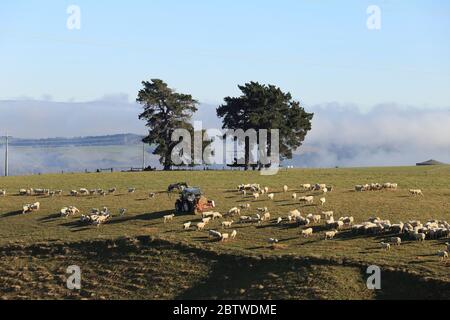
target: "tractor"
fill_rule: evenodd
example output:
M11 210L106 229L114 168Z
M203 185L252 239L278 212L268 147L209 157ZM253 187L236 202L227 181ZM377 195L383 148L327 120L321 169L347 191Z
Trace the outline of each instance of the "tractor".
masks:
M182 190L180 194L180 198L176 201L175 206L175 210L177 214L200 214L206 210L211 209L215 207L214 201L210 201L204 196L199 188L192 187L190 188L186 188Z

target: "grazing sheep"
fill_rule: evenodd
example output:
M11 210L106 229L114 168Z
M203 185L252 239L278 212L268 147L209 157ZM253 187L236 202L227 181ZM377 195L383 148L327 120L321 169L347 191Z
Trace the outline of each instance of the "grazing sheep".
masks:
M443 261L449 258L447 257L449 256L447 251L438 251L437 256L438 254L438 258L439 256L442 262Z
M228 211L228 215L234 216L235 215L239 215L241 214L241 210L239 208L235 207L233 208L232 208Z
M204 218L203 217L202 222L206 224L206 225L209 224L210 220L211 222L212 217L207 217L209 218Z
M258 193L253 193L253 196L255 200L258 200L260 196L260 194Z
M164 219L164 223L166 223L170 221L172 221L175 216L174 214L170 214L172 215L167 215L163 217Z
M128 210L124 208L120 208L119 211L119 216L124 217L122 216L126 216L125 215L127 211Z
M128 193L135 193L136 192L136 188L128 188Z
M0 190L0 196L6 196L6 190Z
M311 228L307 228L309 229L306 229L302 231L302 235L306 238L307 238L313 235L313 229Z
M381 242L380 244L383 249L387 251L389 251L391 249L391 245L388 243Z
M222 214L218 213L219 212L214 212L212 216L212 220L219 219L223 218Z
M110 194L115 194L117 190L118 189L114 187L114 188L109 189L108 192Z
M153 193L149 193L149 198L151 199L155 198L156 194L152 192Z
M268 241L268 243L273 245L274 244L280 243L279 242L279 240L274 238L269 238Z
M301 187L303 190L310 190L311 188L311 184L302 184Z
M268 208L266 207L262 208L258 208L257 211L261 213L265 213L268 212Z
M75 190L71 190L70 192L70 196L75 196L73 197L78 196L78 191Z
M80 188L79 191L80 195L89 195L89 190L88 190L85 188Z
M96 195L97 194L97 190L95 189L93 189L89 191L89 194L92 195Z
M232 230L234 231L231 233L231 239L235 240L233 239L235 239L237 235L237 231L236 230Z
M230 237L231 236L227 233L223 233L221 239L222 243L223 242L227 241Z
M201 231L205 228L206 224L204 223L198 223L197 226L197 230L200 231Z
M268 194L268 198L271 200L274 200L275 194L271 193L272 194Z
M422 233L414 232L412 233L411 234L412 238L417 241L421 242L425 241L426 237L426 234Z
M283 220L282 216L281 218L280 216L277 220L277 224L281 224Z
M20 189L19 191L19 195L22 196L28 195L28 190L26 189Z
M215 212L204 212L200 215L202 215L202 219L203 218L213 217L214 213Z
M390 240L391 244L398 246L400 246L402 242L402 239L398 237L392 237Z
M235 221L226 221L222 222L222 228L230 228L234 222Z
M297 194L295 193L292 194L292 199L295 200L297 199Z
M326 212L322 212L322 215L325 217L323 218L327 220L333 217L334 216L334 212L332 211L328 211Z
M320 201L321 205L324 206L326 202L326 198L321 198Z
M330 232L325 232L325 240L331 240L335 238L335 237L338 233L338 231L328 231Z
M268 212L267 212L258 220L263 221L267 221L271 219L271 214Z
M183 229L185 230L189 230L191 228L192 222L188 222L183 224Z
M287 185L286 184L283 188L284 193L287 193L289 189Z
M308 196L306 197L302 197L298 200L301 202L306 202L308 204L313 204L314 202L314 197L312 196Z
M240 205L240 209L250 209L251 207L252 206L248 203L246 204L244 204Z
M108 215L101 215L103 216L98 216L96 220L92 223L98 227L102 224L106 223L110 218L110 216Z
M423 190L417 189L413 189L409 190L409 193L414 196L421 196L423 197L424 195L422 191Z
M265 193L269 193L269 188L267 187L264 188Z
M209 238L220 239L222 238L222 234L220 232L213 230L209 230L208 235L209 233Z

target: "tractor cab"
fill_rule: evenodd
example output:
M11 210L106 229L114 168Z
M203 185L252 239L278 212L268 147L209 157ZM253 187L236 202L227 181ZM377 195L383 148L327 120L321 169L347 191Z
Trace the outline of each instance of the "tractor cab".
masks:
M200 188L191 187L189 188L184 188L180 194L180 198L176 201L175 206L176 213L181 214L198 214L203 212L204 210L216 207L214 201L210 201L205 197L203 195Z

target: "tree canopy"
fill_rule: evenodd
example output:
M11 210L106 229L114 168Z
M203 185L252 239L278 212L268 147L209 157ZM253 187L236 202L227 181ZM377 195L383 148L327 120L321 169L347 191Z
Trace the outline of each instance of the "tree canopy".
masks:
M193 132L193 128L191 122L191 118L194 112L196 112L198 103L191 95L178 93L172 89L163 81L159 79L153 79L149 82L145 81L142 82L143 88L138 92L137 102L143 106L143 112L139 115L139 119L146 121L146 125L149 129L149 134L143 140L143 142L156 145L153 154L160 156L160 163L164 166L164 170L170 170L173 164L171 160L171 154L173 149L178 142L173 142L171 138L174 130L179 129L186 129Z
M299 102L294 100L289 92L285 93L279 88L273 85L266 85L255 82L251 82L238 86L242 93L240 97L228 97L224 98L225 103L217 108L217 115L223 120L223 129L231 129L236 130L241 129L245 131L251 129L259 130L262 129L278 129L280 137L279 145L280 161L284 159L291 159L294 151L301 146L307 134L311 129L311 124L314 114L306 112ZM248 169L249 165L249 155L251 147L246 144L245 149L245 168ZM268 142L268 148L270 148L270 137Z

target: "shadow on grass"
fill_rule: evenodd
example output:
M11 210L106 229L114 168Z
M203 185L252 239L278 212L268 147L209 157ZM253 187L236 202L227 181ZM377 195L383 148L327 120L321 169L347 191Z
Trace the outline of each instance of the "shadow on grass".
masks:
M22 211L16 211L12 212L6 213L0 216L0 218L5 218L12 217L20 215L22 215Z

